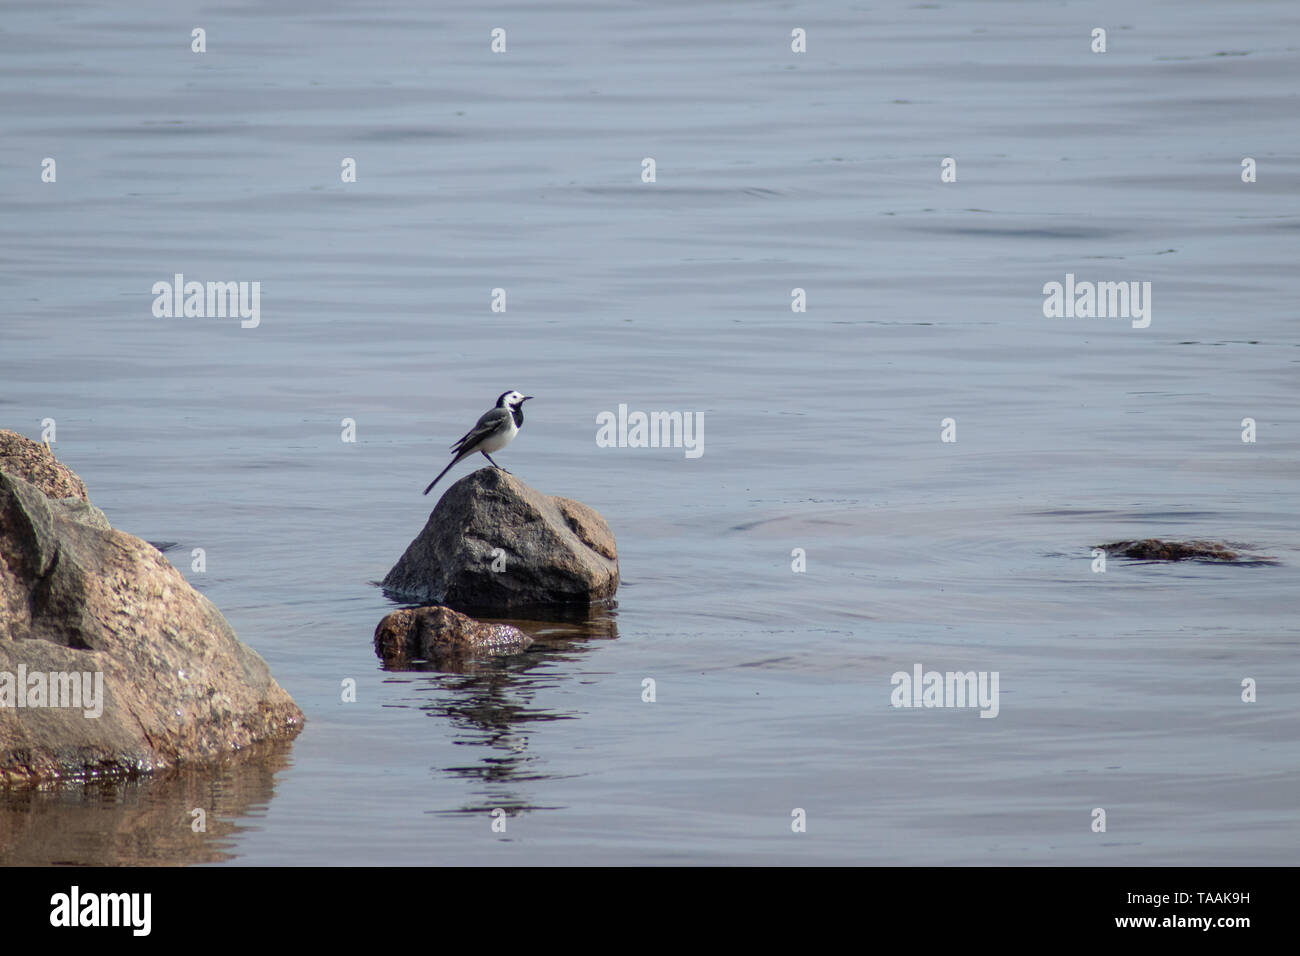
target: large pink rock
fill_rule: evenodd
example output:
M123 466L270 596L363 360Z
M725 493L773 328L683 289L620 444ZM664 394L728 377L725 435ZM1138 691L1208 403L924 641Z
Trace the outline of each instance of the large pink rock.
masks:
M270 675L263 659L240 641L216 607L195 590L153 545L114 528L83 497L49 498L41 487L61 494L69 484L44 467L34 483L0 470L0 785L102 775L131 775L208 760L264 740L295 735L304 721L300 709ZM90 692L76 707L49 705L67 700L80 675L92 676L77 689Z

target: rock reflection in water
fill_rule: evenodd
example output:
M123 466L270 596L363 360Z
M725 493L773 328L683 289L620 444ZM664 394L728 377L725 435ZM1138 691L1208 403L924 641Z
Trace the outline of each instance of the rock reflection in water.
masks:
M262 743L216 764L174 770L128 780L96 780L5 791L0 806L0 866L80 865L93 866L161 866L219 862L231 858L235 835L248 827L238 821L264 809L275 795L275 776L288 765L289 741ZM206 832L194 832L195 808L204 810Z
M430 811L439 814L486 813L501 807L509 817L531 810L552 809L531 803L522 784L556 777L538 768L539 755L531 752L525 728L531 722L577 719L580 714L547 710L532 706L538 691L553 685L560 673L573 673L574 668L554 666L573 662L588 651L591 639L617 639L616 609L612 606L547 612L547 619L494 619L488 622L513 624L535 641L526 652L504 658L484 658L456 663L454 671L428 662L412 662L401 671L427 671L440 694L434 702L419 705L426 713L448 722L456 730L456 744L476 748L477 761L435 768L439 772L480 783L475 802L457 807Z

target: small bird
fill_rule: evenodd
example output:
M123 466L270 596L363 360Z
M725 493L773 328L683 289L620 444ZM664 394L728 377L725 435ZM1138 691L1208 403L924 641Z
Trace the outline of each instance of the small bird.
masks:
M434 486L456 463L477 452L483 454L494 467L500 468L488 453L504 448L517 434L524 421L523 403L533 398L512 390L504 393L497 399L496 406L481 416L473 428L451 447L454 458L425 489L423 494L427 495Z

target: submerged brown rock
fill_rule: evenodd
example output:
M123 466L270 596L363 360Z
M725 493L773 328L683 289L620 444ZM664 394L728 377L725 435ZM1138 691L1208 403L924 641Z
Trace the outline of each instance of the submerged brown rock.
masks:
M498 468L485 467L454 483L439 500L422 531L381 583L384 589L400 599L413 602L434 602L469 611L492 611L531 606L596 605L612 599L619 582L617 554L614 538L604 519L592 508L570 499L544 495Z
M1175 561L1194 559L1226 561L1237 561L1240 555L1223 543L1207 541L1174 542L1157 539L1144 539L1118 542L1097 546L1108 553L1135 559Z
M475 658L503 656L526 650L534 641L513 625L481 622L446 607L437 606L398 610L386 616L377 627L374 638L376 652L387 667L401 668L417 661L426 661L437 666L456 669Z
M0 471L0 785L103 775L131 776L184 763L205 761L259 741L297 734L304 716L271 675L263 659L239 640L216 607L193 588L153 545L110 526L102 514L81 497L51 498L20 476ZM57 493L69 485L44 466L35 477Z

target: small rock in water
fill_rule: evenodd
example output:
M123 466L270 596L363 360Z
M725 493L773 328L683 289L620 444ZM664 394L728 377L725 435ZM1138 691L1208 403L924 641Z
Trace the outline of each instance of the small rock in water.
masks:
M1165 561L1200 560L1237 561L1242 556L1221 542L1201 541L1178 542L1155 539L1144 539L1118 542L1097 546L1108 553L1139 560L1161 560Z
M456 670L475 658L504 656L525 651L534 641L513 625L477 621L450 608L438 606L403 609L389 614L377 626L374 638L375 651L387 667L400 668L422 660L446 669Z

